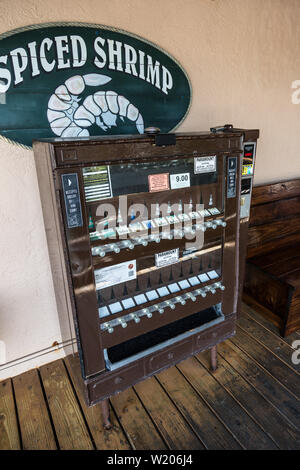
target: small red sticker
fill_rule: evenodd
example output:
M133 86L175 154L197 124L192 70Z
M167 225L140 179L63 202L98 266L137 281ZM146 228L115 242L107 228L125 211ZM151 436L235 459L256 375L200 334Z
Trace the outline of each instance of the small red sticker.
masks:
M150 192L155 192L169 190L169 173L164 173L160 174L156 174L148 175L149 191Z
M134 266L135 265L132 264L128 265L128 269L132 269Z

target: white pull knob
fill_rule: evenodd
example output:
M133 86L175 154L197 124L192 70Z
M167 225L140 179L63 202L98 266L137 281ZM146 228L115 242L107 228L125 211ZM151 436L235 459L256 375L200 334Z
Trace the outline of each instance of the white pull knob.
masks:
M131 317L135 322L135 323L139 323L140 321L140 319L138 315L134 313L133 313L130 315Z
M196 301L196 297L191 293L187 293L187 295L194 303Z
M218 288L223 291L225 290L225 286L221 284L223 283L220 282L218 282L214 284L214 287Z
M181 305L185 305L186 303L186 302L181 296L177 296L176 299Z
M199 289L195 292L197 292L197 294L201 295L201 297L205 298L206 297L206 293L203 289Z
M148 318L151 318L152 317L152 313L148 310L150 309L145 308L147 309L143 309L143 313L145 313Z
M119 253L120 252L120 248L115 244L111 244L110 246L109 244L110 249L116 253Z
M122 328L126 328L127 327L127 323L122 319L119 319L119 323L121 324Z
M162 308L162 307L158 305L154 305L154 309L155 307L159 313L162 314L164 313L164 308Z
M217 293L216 292L215 288L213 286L209 286L205 289L207 289L207 291L211 292L213 294Z
M171 301L169 300L165 302L167 303L166 304L173 310L176 308L175 304Z

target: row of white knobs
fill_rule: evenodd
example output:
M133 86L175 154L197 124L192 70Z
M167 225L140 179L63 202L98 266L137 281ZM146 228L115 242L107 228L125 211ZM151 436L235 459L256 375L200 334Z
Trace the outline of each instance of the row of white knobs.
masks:
M125 319L121 317L111 322L107 322L103 324L103 328L109 332L107 333L113 333L114 329L113 326L117 326L110 323L116 322L124 328L128 327L127 326L127 322L132 319L135 323L139 323L142 316L147 316L147 318L152 318L152 313L149 308L143 308L142 310L134 313L129 314ZM221 282L217 282L213 284L188 293L184 295L195 303L197 296L205 298L208 292L215 294L218 288L223 291L225 290L225 286ZM176 307L176 303L180 303L182 305L186 305L186 300L181 296L176 296L175 298L165 301L160 304L156 304L151 307L153 310L158 312L163 315L164 311L164 306L170 307L173 311Z
M136 239L122 241L92 248L92 252L93 256L97 256L104 257L107 253L112 251L116 253L119 253L121 249L128 248L132 250L136 245L140 245L147 246L149 242L153 242L160 243L161 240L166 239L172 240L174 237L183 238L185 233L195 234L195 230L200 230L204 232L209 228L215 229L219 226L226 227L226 222L222 219L218 219L216 220L204 222L203 224L196 224L194 229L190 226L184 227L184 229L175 229L171 232L161 232L161 234L153 234L149 235L148 239L140 237Z

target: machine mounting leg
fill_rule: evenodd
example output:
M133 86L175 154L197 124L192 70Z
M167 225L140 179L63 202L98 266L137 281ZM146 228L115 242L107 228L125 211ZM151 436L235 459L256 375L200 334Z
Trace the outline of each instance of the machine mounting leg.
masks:
M216 371L218 366L217 359L217 345L216 345L211 348L211 369L214 373Z
M108 430L112 427L110 419L110 414L109 401L110 400L106 399L101 402L102 413L104 429Z

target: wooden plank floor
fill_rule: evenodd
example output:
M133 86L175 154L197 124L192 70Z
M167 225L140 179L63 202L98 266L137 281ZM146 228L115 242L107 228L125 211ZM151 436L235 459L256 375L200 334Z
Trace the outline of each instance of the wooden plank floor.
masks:
M170 368L110 399L113 428L107 432L102 427L100 406L86 407L73 379L70 363L74 360L71 356L63 360L59 360L0 383L0 449L152 449L300 449L300 366L294 365L291 360L293 340L300 340L300 336L297 332L285 339L279 337L276 328L244 304L242 316L238 322L237 335L218 346L219 367L214 374L209 369L209 352L201 353L182 362L175 367Z

